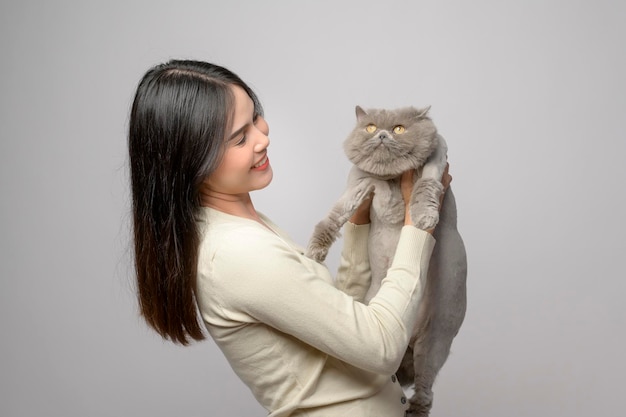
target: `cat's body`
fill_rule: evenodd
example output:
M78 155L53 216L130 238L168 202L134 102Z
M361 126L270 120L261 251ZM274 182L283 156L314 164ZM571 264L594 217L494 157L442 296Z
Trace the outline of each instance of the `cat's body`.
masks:
M324 260L330 246L338 236L340 229L373 190L374 195L370 212L371 224L368 244L372 278L371 286L365 298L366 303L376 294L393 258L404 219L404 205L398 179L402 172L412 169L418 170L411 196L411 217L418 228L427 229L437 226L434 233L437 242L431 258L420 307L418 321L407 352L397 373L399 381L405 386L414 384L414 393L406 416L428 416L432 403L432 386L436 376L448 357L452 341L462 324L466 308L466 257L464 245L456 226L456 206L452 189L447 189L440 212L438 205L443 188L440 181L447 162L447 145L426 113L428 109L407 108L394 110L363 110L357 106L357 126L344 143L347 156L355 164L349 174L347 189L326 218L317 225L307 248L307 255L319 261Z

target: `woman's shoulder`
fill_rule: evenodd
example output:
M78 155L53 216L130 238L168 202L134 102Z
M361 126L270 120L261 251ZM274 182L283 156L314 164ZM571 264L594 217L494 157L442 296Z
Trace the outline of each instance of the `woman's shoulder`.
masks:
M255 221L229 214L213 209L205 207L198 222L202 242L211 241L223 244L234 241L236 242L247 236L252 239L263 231Z
M260 215L263 221L269 224L269 228L257 221L224 213L214 209L204 208L203 218L198 223L200 231L200 257L205 260L213 260L217 253L228 258L235 257L242 259L248 258L252 255L274 251L280 246L284 246L284 239L279 236L277 232L273 230L276 226L264 216Z
M300 262L297 252L272 230L257 221L233 216L210 215L203 225L198 262L198 277L202 286L209 286L214 290L212 294L220 297L222 305L233 305L239 300L248 296L254 299L261 288L274 285L277 270L293 270L295 264Z

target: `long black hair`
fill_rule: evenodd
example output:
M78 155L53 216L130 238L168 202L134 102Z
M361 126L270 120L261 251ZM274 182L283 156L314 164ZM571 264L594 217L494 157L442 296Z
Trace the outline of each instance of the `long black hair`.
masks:
M239 86L246 91L254 103L256 112L262 115L262 109L256 95L237 75L222 67L204 62L173 60L151 68L139 83L130 114L128 144L130 163L135 268L140 312L148 324L164 338L186 345L190 339L201 340L205 338L196 305L196 276L200 238L195 219L200 206L199 186L218 166L222 158L226 136L230 129L234 103L232 86Z

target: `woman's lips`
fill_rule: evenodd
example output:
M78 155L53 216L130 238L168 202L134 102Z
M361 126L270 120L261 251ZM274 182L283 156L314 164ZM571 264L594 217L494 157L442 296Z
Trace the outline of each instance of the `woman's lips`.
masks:
M264 158L252 167L253 170L262 170L266 169L269 165L269 159L266 154L264 157Z

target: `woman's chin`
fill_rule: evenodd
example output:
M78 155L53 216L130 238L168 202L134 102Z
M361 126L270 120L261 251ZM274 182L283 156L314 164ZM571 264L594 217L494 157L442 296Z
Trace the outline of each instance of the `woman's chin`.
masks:
M273 178L273 172L271 167L267 167L264 173L262 181L260 181L254 189L255 190L260 190L265 188L270 185L271 182Z

